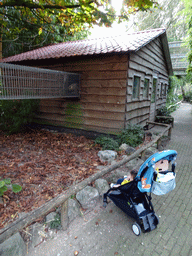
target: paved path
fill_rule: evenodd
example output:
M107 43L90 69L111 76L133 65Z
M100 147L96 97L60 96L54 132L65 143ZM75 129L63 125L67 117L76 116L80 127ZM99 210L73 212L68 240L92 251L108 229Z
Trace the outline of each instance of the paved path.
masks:
M142 233L138 238L131 232L131 227L134 220L127 216L118 208L113 203L109 203L106 209L102 209L99 204L95 210L83 217L78 218L72 223L67 231L60 231L54 239L40 245L33 250L29 252L28 256L73 256L76 249L79 253L78 256L108 256L119 255L123 256L141 255L145 256L153 255L151 256L167 255L192 256L192 156L192 107L188 104L182 104L180 108L173 114L175 121L174 129L172 131L172 139L167 148L176 150L178 152L176 186L175 190L163 196L153 196L152 202L156 213L160 217L160 222L157 228L149 233Z

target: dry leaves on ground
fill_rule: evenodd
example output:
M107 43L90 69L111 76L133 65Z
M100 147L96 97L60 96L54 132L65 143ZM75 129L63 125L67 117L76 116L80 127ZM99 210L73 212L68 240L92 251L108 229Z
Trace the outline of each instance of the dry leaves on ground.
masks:
M97 171L97 166L101 164L97 155L100 148L94 146L94 141L88 139L83 136L77 136L70 134L58 134L47 131L38 131L21 134L7 136L0 133L0 176L2 179L6 178L10 178L12 183L18 184L22 186L23 190L15 195L10 189L5 194L4 201L4 205L0 205L0 228L1 228L17 218L20 212L28 212L38 207L65 190L74 183L79 182L93 174Z

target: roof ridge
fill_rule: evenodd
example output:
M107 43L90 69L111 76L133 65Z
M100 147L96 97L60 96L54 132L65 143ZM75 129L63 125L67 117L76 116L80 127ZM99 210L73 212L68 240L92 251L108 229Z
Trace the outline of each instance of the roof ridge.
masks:
M77 56L90 55L95 55L107 53L124 52L133 51L137 51L152 40L164 33L167 30L164 28L158 28L154 29L138 31L124 33L117 35L105 36L107 37L94 38L72 41L62 42L40 47L36 49L12 56L5 58L3 58L2 62L13 62L29 60L45 59L56 58Z
M64 44L66 43L67 44L82 42L87 41L101 40L110 38L114 38L119 37L124 35L122 34L117 34L119 35L112 35L114 36L110 35L101 37L89 38L78 40L66 41L58 43L56 43L49 45L48 45L44 47L50 46ZM130 32L124 34L125 35L129 35L138 34L151 32L161 30L167 30L164 28L156 28L152 29L138 31Z

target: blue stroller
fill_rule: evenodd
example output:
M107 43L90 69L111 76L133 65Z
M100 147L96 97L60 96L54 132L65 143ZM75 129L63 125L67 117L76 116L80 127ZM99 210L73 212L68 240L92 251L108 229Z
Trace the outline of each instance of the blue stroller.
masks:
M135 219L136 221L132 226L133 233L137 236L141 234L141 229L144 233L149 232L156 228L159 222L158 218L155 213L153 207L151 200L151 193L158 195L163 195L174 189L176 185L175 180L175 169L176 163L175 163L177 152L173 150L166 150L154 154L147 159L141 166L135 179L130 182L115 188L111 188L104 194L103 199L104 207L108 206L107 205L107 197L111 199L117 207L118 207L122 210L129 216Z

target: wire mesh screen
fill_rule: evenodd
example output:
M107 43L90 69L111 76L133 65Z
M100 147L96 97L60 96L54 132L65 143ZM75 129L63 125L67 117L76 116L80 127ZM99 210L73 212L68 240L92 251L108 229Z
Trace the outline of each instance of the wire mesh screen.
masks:
M80 75L78 74L59 71L30 67L23 66L11 64L0 63L0 99L27 99L50 98L77 97L79 97L79 91Z

